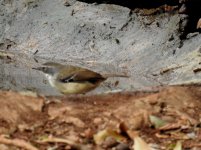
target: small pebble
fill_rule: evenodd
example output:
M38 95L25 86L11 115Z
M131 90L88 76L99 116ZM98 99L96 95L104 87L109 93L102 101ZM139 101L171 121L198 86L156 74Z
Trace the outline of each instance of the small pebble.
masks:
M104 144L102 144L104 148L111 148L119 144L118 143L113 137L107 137L103 143Z
M90 128L89 128L85 130L84 133L84 137L88 138L92 138L94 133L93 132Z
M129 146L127 144L121 143L116 146L116 150L130 150Z
M94 124L99 125L97 124L101 124L102 120L101 118L96 118L93 120Z

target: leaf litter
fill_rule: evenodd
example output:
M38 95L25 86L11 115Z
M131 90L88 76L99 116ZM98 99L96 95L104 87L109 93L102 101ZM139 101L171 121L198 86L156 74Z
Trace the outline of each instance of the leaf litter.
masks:
M201 104L200 100L201 94L201 88L198 86L174 86L159 88L157 92L139 92L117 93L98 95L82 95L55 97L46 97L35 94L22 94L15 92L0 91L0 147L11 149L21 148L22 149L59 150L68 149L91 150L95 149L100 150L108 149L121 150L172 150L193 149L200 148L201 138L201 127L200 123L201 111Z

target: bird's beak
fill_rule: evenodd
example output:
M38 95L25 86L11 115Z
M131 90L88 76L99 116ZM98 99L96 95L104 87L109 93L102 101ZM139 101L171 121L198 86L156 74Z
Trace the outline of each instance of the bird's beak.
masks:
M34 67L31 69L42 71L43 69L43 67Z

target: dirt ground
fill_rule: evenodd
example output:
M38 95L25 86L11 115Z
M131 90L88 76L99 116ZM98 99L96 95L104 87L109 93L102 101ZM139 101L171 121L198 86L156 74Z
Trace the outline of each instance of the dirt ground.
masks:
M154 0L119 1L113 0L103 1L83 0L79 1L75 0L0 0L0 7L0 128L0 150L201 150L201 56L201 27L200 0ZM84 67L99 73L114 74L129 74L129 79L108 79L96 90L86 95L72 95L64 96L49 85L42 73L32 69L50 61ZM107 90L120 92L106 94Z
M197 86L174 86L172 87L163 87L156 89L152 92L116 93L90 96L84 95L72 96L50 97L39 96L34 93L19 93L8 91L0 91L0 98L0 149L3 150L14 150L18 149L37 150L54 150L77 149L85 150L98 149L98 150L105 149L127 150L131 149L140 150L180 150L181 146L185 149L199 150L201 146L201 130L200 125L201 103L200 99L201 95L201 87Z

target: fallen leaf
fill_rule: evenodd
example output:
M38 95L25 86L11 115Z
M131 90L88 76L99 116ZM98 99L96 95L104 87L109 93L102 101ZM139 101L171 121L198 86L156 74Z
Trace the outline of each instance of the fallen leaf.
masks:
M124 122L122 122L119 124L119 128L122 135L127 135L130 139L134 139L139 133L139 131L134 130L130 130L126 125Z
M147 143L141 138L138 136L137 135L134 139L134 143L133 148L135 150L154 150L152 149L151 149Z
M105 129L101 131L100 131L96 134L94 136L94 140L97 145L99 145L108 137L113 137L115 140L120 141L125 141L125 137L124 137L121 135L116 131L109 129Z
M195 131L192 132L185 135L190 139L196 139L197 137L196 133L195 132Z
M181 139L180 140L182 139L185 140L186 139L190 139L187 135L186 133L178 132L171 132L169 133L171 137L172 138L177 139Z
M160 139L165 139L170 137L171 136L163 134L157 133L156 132L155 136Z
M69 116L61 119L63 121L61 122L71 123L78 127L83 128L85 127L85 123L80 119L75 117Z
M145 107L147 107L147 104L142 101L138 101L134 104L136 105L127 106L123 106L114 111L115 117L116 117L128 127L130 128L128 129L134 130L141 129L141 128L149 125L149 114L148 110L144 110L144 106ZM137 107L138 109L138 111L132 111L136 109ZM142 107L143 109L139 109Z
M47 137L48 136L45 136L41 137L38 141L35 142L40 143L63 143L73 146L75 149L80 150L91 150L91 148L86 145L80 144L70 139L65 138L64 140L64 138L60 138L54 137L51 135Z
M181 128L181 124L179 123L170 123L168 124L167 124L159 128L159 130L163 131L174 130Z
M107 137L101 145L103 148L111 148L119 144L113 137L109 136L110 137Z
M155 136L161 139L163 138L164 139L171 138L172 139L181 140L185 140L190 139L186 134L181 132L176 131L172 131L170 132L165 133L161 134L163 133L159 134L161 133L156 133Z
M158 117L151 115L150 114L149 118L152 125L154 125L155 128L159 128L167 124L167 122L163 120Z
M58 119L62 122L63 122L75 125L76 126L81 128L85 127L85 123L80 119L81 118L75 117L76 113L75 109L73 112L72 110L74 109L71 107L64 106L66 107L63 107L56 109L50 107L48 110L49 119L51 120Z
M197 23L197 29L201 28L201 18L200 18Z
M3 135L0 135L0 143L2 144L11 145L22 148L28 150L40 150L34 146L30 143L24 140L18 139L10 139Z
M182 145L181 141L177 141L177 142L173 150L182 150Z
M127 135L130 137L128 138L134 139L139 133L139 131L127 130Z
M48 110L49 119L51 120L65 116L67 116L69 113L70 112L74 109L71 107L66 106L64 107L63 107L55 109L52 107L51 106Z
M0 144L0 150L9 150L9 147L4 144Z

